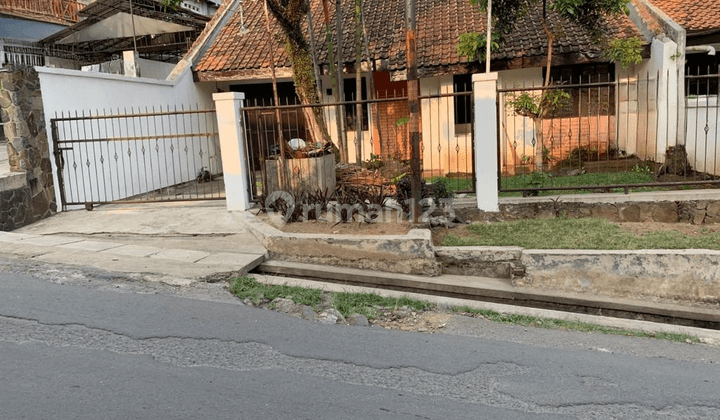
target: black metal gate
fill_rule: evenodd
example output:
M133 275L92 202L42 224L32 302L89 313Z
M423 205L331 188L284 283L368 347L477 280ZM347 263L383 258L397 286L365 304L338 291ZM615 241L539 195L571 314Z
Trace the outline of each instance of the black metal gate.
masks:
M51 119L51 128L62 206L102 204L119 202L128 203L225 199L225 194L215 109L183 109L149 110L143 112L125 111L67 115L61 115Z

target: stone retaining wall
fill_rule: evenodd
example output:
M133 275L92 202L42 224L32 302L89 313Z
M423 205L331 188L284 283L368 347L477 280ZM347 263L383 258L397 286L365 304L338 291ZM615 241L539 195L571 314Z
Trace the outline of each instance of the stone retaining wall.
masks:
M46 132L39 78L32 67L18 66L0 67L0 120L4 125L4 132L7 142L8 160L12 173L3 177L15 180L24 178L24 182L0 182L0 230L9 231L37 221L54 214L57 210L48 142Z
M563 216L574 218L594 217L602 218L615 222L651 222L705 224L720 223L720 201L714 200L643 201L611 202L563 202L561 197L555 201L541 201L522 203L500 204L498 212L489 213L470 208L460 208L455 211L462 217L473 220L506 221L524 219L547 218Z
M508 280L519 289L535 289L547 292L576 293L598 295L614 298L649 299L720 305L720 251L711 250L528 250L517 247L436 247L436 253L444 274L489 277Z
M625 250L619 251L595 250L523 250L521 259L525 270L525 276L513 278L513 284L519 287L598 295L620 298L629 298L640 299L645 298L696 303L720 304L720 251L708 250Z

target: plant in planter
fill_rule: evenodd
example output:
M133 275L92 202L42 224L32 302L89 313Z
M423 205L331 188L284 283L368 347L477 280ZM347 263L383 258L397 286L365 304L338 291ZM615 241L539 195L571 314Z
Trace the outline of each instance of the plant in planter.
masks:
M549 89L537 94L533 94L525 92L511 96L506 102L516 115L532 118L534 127L535 136L534 140L535 156L522 155L521 160L522 165L536 164L536 170L542 171L543 167L550 163L550 155L549 150L543 143L543 131L542 122L544 118L564 108L570 104L570 94L561 89Z

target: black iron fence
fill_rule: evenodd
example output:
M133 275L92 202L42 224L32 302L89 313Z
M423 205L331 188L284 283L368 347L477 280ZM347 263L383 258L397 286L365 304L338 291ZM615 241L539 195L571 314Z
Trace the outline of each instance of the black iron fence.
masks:
M409 110L407 97L382 92L377 99L326 104L303 105L292 99L281 99L281 106L273 106L271 100L250 100L245 102L243 117L252 199L257 202L277 190L287 191L305 188L325 190L331 195L337 186L349 185L375 187L390 197L396 193L395 185L406 176L409 180L411 152L409 131ZM472 91L421 96L421 161L422 175L427 184L441 183L454 192L472 192L474 188ZM315 113L320 114L327 134L332 140L332 146L324 144L324 137L313 132L318 129L308 121L317 120ZM347 143L348 164L342 163L340 146ZM356 117L356 104L361 104L362 119ZM360 131L355 124L360 121Z
M620 77L616 80L601 82L590 79L555 84L545 87L508 87L498 90L500 126L499 141L500 192L506 195L529 195L590 192L643 191L653 188L707 187L719 184L715 152L718 147L717 96L710 94L711 83L698 84L707 91L701 96L690 95L679 101L675 74L669 72ZM710 76L688 76L685 80L685 92L698 91L695 80L705 80Z
M121 202L176 201L221 199L225 197L216 115L214 109L183 109L173 109L117 110L113 113L107 111L57 116L50 121L62 204L65 210L67 206Z

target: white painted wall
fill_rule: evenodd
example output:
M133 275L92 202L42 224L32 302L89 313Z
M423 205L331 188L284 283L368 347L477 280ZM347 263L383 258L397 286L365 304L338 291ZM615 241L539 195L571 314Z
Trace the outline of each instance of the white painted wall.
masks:
M378 151L374 150L371 140L371 133L369 130L373 129L374 123L372 115L369 116L368 131L361 131L362 141L362 156L361 160L370 160L370 153L379 154ZM324 107L325 115L326 120L332 140L338 147L340 143L337 135L336 122L337 113L335 107ZM331 77L327 75L321 76L322 84L322 103L335 103L335 99L332 94L328 95L328 90L333 86ZM348 154L349 163L354 163L357 161L355 144L356 134L355 130L347 130ZM372 75L368 73L361 76L367 79ZM366 86L369 90L369 80Z
M56 116L80 115L101 112L143 112L168 107L180 109L199 108L213 108L212 87L195 84L188 65L171 80L159 80L52 68L36 67L40 79L46 124L49 132L51 126L50 120ZM193 179L196 174L186 171L181 179L187 178ZM60 197L59 182L55 178L56 196ZM52 136L48 135L51 150L53 150ZM137 128L148 134L149 127ZM159 185L159 180L153 186L151 181L147 189ZM55 177L57 169L53 160L53 173ZM128 189L137 195L139 186L135 189ZM73 162L66 162L65 167L70 168ZM120 191L126 191L119 184L116 189ZM98 197L106 192L96 190ZM170 144L162 144L163 150ZM142 173L138 173L138 179L142 179ZM79 164L83 158L78 155ZM132 171L132 167L123 168ZM196 167L202 162L195 162ZM97 127L93 130L103 130ZM145 123L152 124L152 120Z
M160 62L146 59L138 58L137 63L140 69L140 77L153 79L166 80L177 64Z
M443 176L450 172L459 173L472 173L472 141L470 133L456 134L454 98L450 97L421 99L421 114L423 166L423 172L425 176ZM420 96L427 96L454 93L453 75L438 77L420 79Z
M624 151L629 155L635 154L644 159L651 159L657 162L664 162L666 148L677 143L679 120L683 116L680 110L682 99L675 94L678 90L678 60L683 60L677 56L678 47L676 43L667 37L653 39L651 46L651 57L639 64L623 69L620 64L616 64L616 73L620 86L617 93L619 99L618 114L618 139L619 149Z
M720 133L719 117L720 111L720 104L716 95L688 98L686 106L687 117L686 130L686 149L690 165L694 170L720 176L720 145L719 141Z

